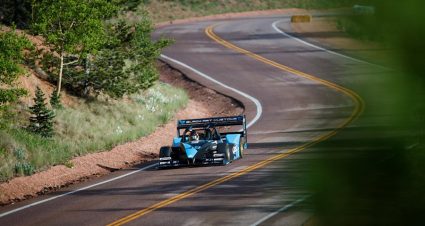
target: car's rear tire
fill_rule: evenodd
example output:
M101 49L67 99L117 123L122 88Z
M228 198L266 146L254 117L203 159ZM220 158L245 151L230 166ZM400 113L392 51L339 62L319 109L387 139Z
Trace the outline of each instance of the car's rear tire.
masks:
M218 153L222 153L224 154L224 158L222 164L225 165L231 162L231 158L230 153L229 145L225 143L219 143L217 149Z
M244 156L244 145L243 140L244 139L240 138L239 145L239 154L240 158L243 158Z
M235 157L234 154L233 149L235 148L235 144L231 144L227 145L229 146L229 160L232 161L233 161Z

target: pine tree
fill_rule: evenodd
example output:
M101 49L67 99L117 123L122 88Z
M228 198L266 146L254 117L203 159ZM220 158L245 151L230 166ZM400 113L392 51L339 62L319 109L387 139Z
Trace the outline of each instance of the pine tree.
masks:
M33 116L30 117L30 125L28 129L31 131L44 137L52 137L54 132L53 127L53 120L55 116L54 112L53 111L48 109L46 105L45 100L44 94L38 86L36 90L36 95L34 99L35 104L29 109Z
M57 89L55 89L52 93L50 97L50 103L52 107L52 108L56 109L60 109L64 107L62 105L61 102L61 96L60 92L59 95Z

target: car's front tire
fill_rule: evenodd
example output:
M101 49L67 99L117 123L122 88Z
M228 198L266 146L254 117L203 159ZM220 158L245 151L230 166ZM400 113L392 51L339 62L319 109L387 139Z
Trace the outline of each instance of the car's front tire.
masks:
M173 159L172 159L171 155L172 151L171 147L167 146L164 146L160 148L159 157L159 168L163 168L170 167L172 164Z
M167 146L164 146L160 148L160 152L159 155L160 159L162 157L171 157L171 147Z

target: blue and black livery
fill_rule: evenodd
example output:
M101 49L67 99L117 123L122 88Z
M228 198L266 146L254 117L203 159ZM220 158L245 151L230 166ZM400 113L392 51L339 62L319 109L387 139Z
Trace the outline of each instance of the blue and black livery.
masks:
M186 165L205 165L214 164L225 165L235 160L243 157L243 152L247 147L247 138L246 117L244 116L219 117L195 119L178 120L177 125L177 135L173 140L172 146L161 147L159 155L159 168L163 168ZM233 129L238 126L241 129Z

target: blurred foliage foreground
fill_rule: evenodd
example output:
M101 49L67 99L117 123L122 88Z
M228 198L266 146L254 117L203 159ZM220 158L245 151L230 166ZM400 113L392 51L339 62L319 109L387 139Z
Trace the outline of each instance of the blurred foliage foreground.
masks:
M420 0L388 1L377 0L365 2L375 7L376 13L367 16L370 20L356 19L356 35L379 41L395 51L393 57L396 64L390 66L392 70L387 70L370 78L367 82L372 81L379 75L379 85L372 83L371 87L357 87L353 88L366 100L366 110L359 120L333 138L315 147L314 151L321 154L309 163L312 169L307 177L314 195L312 201L315 214L314 221L316 225L423 225L422 215L425 211L425 99L424 91L425 79L424 58L425 44L425 2Z

